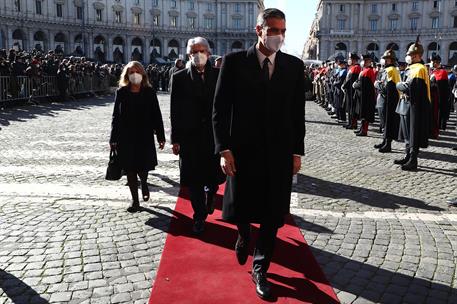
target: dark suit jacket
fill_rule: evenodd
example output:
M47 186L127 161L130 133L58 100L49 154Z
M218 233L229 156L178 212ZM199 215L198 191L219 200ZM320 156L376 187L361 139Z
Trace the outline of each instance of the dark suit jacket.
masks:
M215 185L220 184L224 181L224 177L220 167L220 155L215 153L213 130L211 121L215 88L219 70L208 64L205 69L203 81L194 66L177 72L173 75L173 79L171 91L171 142L180 144L180 177L181 185L186 186L192 186Z
M218 153L228 149L233 152L237 171L235 177L228 177L224 198L223 219L234 222L274 222L281 226L285 214L289 213L293 163L293 154L304 155L304 137L305 133L304 114L305 99L304 78L304 64L300 59L278 51L276 56L274 73L268 82L263 80L261 68L254 45L249 50L233 53L226 56L223 61L217 85L213 114L216 149Z

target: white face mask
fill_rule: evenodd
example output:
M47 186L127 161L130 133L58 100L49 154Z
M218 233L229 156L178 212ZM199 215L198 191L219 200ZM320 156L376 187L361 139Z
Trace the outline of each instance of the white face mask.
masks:
M284 36L282 35L280 35L268 36L265 30L264 32L265 36L264 34L263 40L264 46L269 50L275 53L280 50L284 42Z
M352 65L352 59L349 59L348 61L348 65Z
M142 81L143 76L141 74L137 73L133 73L129 75L129 80L132 84L139 85Z
M385 66L386 62L385 64L385 59L380 59L380 62L381 66Z
M408 54L405 58L405 62L409 65L412 64L412 57L409 55Z
M201 67L206 65L208 58L206 54L204 53L199 52L195 54L192 54L192 58L191 59L193 64L198 67Z

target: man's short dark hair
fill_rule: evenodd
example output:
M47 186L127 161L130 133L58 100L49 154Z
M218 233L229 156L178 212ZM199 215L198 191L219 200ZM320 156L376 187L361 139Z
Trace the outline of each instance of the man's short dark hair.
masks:
M265 26L266 24L267 19L271 18L275 18L284 20L286 19L285 15L281 10L274 8L269 8L259 13L257 20L257 25L261 26Z

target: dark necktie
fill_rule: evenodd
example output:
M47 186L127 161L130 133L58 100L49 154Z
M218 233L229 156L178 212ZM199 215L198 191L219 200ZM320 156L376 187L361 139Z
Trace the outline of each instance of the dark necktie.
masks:
M267 58L265 58L263 62L262 73L264 81L268 82L269 80L269 66L270 60Z

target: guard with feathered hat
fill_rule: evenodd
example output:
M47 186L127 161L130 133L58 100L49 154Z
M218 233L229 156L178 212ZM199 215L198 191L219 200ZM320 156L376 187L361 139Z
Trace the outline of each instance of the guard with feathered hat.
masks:
M406 154L404 158L394 162L402 166L402 170L413 171L417 170L419 148L428 148L428 141L430 133L430 118L431 114L430 97L430 82L428 72L422 60L423 48L419 41L419 35L414 43L409 47L405 61L409 64L406 74L406 81L397 83L397 88L401 93L401 98L399 106L397 108L397 113L400 114L400 139L405 140L406 150Z

